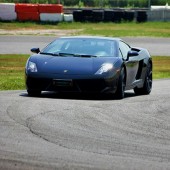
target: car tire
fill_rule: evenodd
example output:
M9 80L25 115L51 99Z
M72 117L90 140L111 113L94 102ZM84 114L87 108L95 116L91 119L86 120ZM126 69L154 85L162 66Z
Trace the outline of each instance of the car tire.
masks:
M144 84L142 88L139 88L135 87L134 90L135 94L138 95L146 95L150 94L150 93L152 89L152 67L151 63L148 63L147 68L146 74L145 77Z
M104 22L113 22L114 20L114 11L112 10L105 10L104 13Z
M77 10L73 11L73 18L75 22L81 22L85 19L83 19L82 10Z
M125 86L126 82L125 84L126 81L124 68L122 68L121 71L118 81L117 90L115 94L117 99L123 99L124 97Z
M41 95L41 91L37 90L27 90L28 95L33 97L40 96Z
M93 21L96 22L102 22L104 19L104 11L102 10L93 10Z

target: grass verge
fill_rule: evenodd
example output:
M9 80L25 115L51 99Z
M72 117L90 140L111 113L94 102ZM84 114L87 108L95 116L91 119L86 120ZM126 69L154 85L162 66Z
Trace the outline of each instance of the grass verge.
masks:
M29 55L2 55L4 54L0 55L0 90L14 90L25 89L24 78L24 70L25 64Z
M24 76L24 71L26 62L29 56L30 55L10 54L11 55L0 54L0 90L14 90L25 89ZM153 78L156 79L166 78L170 78L170 57L156 56L154 56L153 59Z
M136 36L140 36L161 37L170 37L170 22L150 22L140 23L132 22L112 23L102 23L104 22L98 23L84 23L74 22L70 23L66 22L56 23L51 23L21 22L0 22L0 28L6 30L27 30L44 29L44 30L48 29L71 30L80 30L73 34L76 35L94 35L111 36L115 37Z
M167 57L161 56L154 56L156 57L152 57L153 61L153 78L155 79L170 78L170 56L165 56Z

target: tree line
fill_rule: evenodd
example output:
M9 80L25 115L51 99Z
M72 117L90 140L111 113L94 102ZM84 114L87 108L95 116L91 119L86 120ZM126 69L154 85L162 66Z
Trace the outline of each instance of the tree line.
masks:
M150 5L165 5L167 2L170 6L170 0L0 0L1 3L36 3L55 4L59 2L65 6L76 7L107 7L111 8L116 7L138 7L142 8L143 7L147 7Z

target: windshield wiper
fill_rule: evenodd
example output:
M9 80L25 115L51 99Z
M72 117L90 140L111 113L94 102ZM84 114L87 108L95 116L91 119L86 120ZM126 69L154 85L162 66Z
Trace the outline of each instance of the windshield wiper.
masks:
M97 57L97 56L86 54L79 54L65 53L58 53L59 56L67 56L80 57Z
M57 56L67 56L80 57L90 57L88 58L93 57L98 57L94 55L84 54L80 54L66 53L50 53L40 52L40 54L48 55Z
M69 53L58 53L59 56L78 56L80 55Z
M90 57L88 58L93 57L98 57L94 55L85 54L79 55L82 57L88 57L86 58Z
M50 53L40 52L40 54L48 55L57 56L75 56L77 54L65 53Z
M56 54L54 53L49 53L41 52L39 53L42 54L47 55L58 56L57 52Z

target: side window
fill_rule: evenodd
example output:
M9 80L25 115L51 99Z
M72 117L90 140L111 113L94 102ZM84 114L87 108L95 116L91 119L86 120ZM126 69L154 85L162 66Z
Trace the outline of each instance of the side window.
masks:
M126 59L127 59L127 55L129 50L130 52L130 47L125 43L121 41L119 43L119 49L121 53L123 58Z

